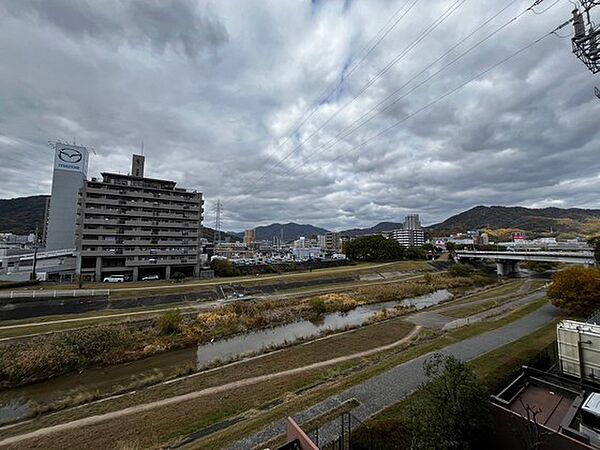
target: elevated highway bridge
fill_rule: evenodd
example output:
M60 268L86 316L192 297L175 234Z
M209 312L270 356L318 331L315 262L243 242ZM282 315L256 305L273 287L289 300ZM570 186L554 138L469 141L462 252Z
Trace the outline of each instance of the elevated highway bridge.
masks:
M455 260L459 261L466 259L491 260L496 261L498 275L505 276L513 274L518 272L518 262L523 261L548 262L558 263L575 264L590 266L595 264L594 252L590 251L494 251L460 250L455 253Z

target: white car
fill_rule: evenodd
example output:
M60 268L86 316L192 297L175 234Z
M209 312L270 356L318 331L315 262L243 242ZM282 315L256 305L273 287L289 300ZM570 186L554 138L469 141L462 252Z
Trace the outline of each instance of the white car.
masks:
M149 275L142 278L142 281L153 281L158 280L160 279L158 275Z
M123 275L111 275L109 276L104 278L103 281L103 282L108 283L121 283L125 282L125 276Z

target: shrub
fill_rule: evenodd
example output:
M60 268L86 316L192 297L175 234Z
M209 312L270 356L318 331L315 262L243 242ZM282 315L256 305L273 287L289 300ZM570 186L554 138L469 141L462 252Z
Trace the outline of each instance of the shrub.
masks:
M176 281L181 281L185 279L185 274L184 274L181 272L176 272L172 275L172 279L173 279Z
M159 326L161 334L173 334L179 331L182 318L180 311L178 309L174 310L168 311L161 316L159 320Z
M321 315L327 312L327 307L323 298L318 297L314 297L309 300L309 305L311 309L315 314L320 315Z
M466 264L458 263L457 264L453 264L448 270L448 274L451 276L456 277L467 277L471 275L473 271L472 267Z

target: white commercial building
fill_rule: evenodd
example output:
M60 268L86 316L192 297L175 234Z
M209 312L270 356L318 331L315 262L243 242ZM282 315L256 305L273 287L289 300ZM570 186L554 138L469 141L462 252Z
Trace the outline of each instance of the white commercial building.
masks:
M388 235L392 239L396 241L401 245L407 247L417 246L421 246L425 244L425 234L423 230L417 229L399 229L390 231Z
M47 204L45 229L43 241L47 250L56 250L72 248L75 246L78 194L86 178L88 167L89 152L86 147L55 142L55 152L52 187L50 200Z

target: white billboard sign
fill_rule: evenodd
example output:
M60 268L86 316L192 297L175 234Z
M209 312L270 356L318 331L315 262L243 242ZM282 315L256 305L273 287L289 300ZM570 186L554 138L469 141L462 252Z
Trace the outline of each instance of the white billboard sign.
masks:
M74 145L59 143L55 143L55 160L54 165L55 169L81 172L85 175L87 175L88 163L88 149L85 147Z

